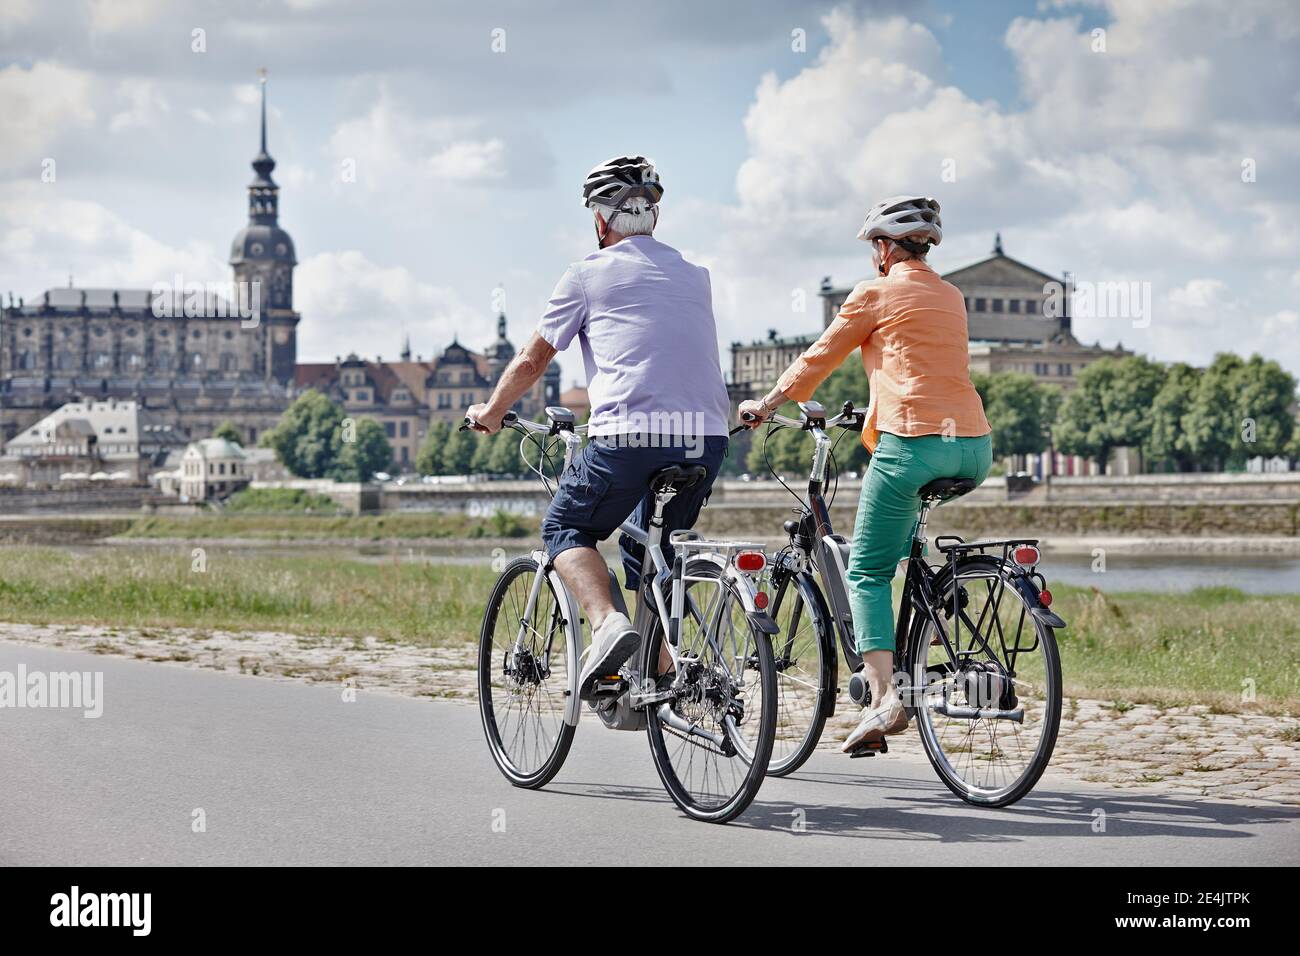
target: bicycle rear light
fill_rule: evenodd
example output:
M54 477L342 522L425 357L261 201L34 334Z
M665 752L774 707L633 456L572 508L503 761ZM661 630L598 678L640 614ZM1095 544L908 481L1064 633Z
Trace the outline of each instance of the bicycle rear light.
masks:
M1050 607L1053 599L1052 593L1047 588L1043 588L1039 593L1039 600L1043 607Z
M1023 568L1032 568L1040 561L1041 555L1038 548L1030 545L1019 545L1012 551L1012 560L1019 566Z
M754 605L760 610L764 610L768 607L769 601L769 597L767 593L763 591L757 591L754 596Z
M755 551L740 551L735 556L733 561L737 569L743 572L750 573L762 572L766 565L766 558L763 552Z

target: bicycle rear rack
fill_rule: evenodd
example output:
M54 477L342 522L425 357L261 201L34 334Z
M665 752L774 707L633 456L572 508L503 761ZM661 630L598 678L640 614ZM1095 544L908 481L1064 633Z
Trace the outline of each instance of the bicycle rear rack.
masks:
M750 541L726 539L705 539L696 532L685 530L673 531L669 536L669 543L685 552L709 551L723 554L729 557L740 551L757 551L766 553L762 544Z

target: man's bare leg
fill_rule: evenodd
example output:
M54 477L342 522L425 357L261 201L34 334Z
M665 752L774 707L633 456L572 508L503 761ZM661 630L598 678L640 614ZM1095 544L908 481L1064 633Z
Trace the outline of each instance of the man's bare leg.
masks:
M586 616L594 633L607 616L615 610L609 592L608 568L603 558L596 549L587 547L568 548L555 557L554 565L565 585L576 599Z

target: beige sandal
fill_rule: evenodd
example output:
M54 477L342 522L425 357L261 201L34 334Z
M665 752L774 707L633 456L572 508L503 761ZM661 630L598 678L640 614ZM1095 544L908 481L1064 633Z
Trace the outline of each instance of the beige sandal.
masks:
M909 722L905 708L898 698L894 697L891 702L883 707L873 708L863 708L861 720L844 742L841 749L845 753L851 753L864 745L878 741L889 735L897 734L907 729Z

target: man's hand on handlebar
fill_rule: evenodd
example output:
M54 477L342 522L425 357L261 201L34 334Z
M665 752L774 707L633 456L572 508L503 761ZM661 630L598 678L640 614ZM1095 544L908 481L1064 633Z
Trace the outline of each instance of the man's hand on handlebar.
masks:
M492 412L488 403L481 403L470 406L466 411L465 416L466 421L464 426L476 432L490 435L495 433L502 428L504 414Z

